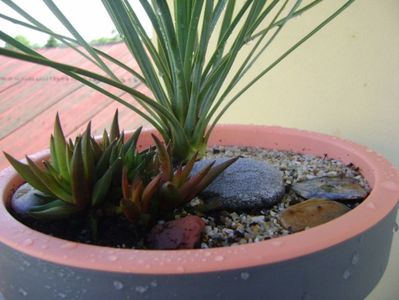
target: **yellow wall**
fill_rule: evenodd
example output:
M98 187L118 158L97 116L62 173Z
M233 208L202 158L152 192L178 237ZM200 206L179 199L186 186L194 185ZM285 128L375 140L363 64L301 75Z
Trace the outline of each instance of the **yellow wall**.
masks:
M357 0L351 7L284 61L238 100L223 117L222 122L229 123L265 124L299 128L331 134L363 144L375 150L399 167L399 0ZM399 237L397 233L394 238L387 270L379 283L366 300L397 300L399 293L398 281L399 273ZM315 24L321 15L326 16L329 11L343 1L324 1L325 3L292 23L287 34L281 36L281 40L271 50L270 56L275 56L298 38L300 34L309 31L311 23ZM259 62L258 66L266 65L271 57L267 56Z
M399 133L398 129L399 119L399 0L376 1L372 0L358 0L346 11L268 74L231 107L222 120L227 123L246 123L278 125L288 127L293 127L321 132L338 136L366 145L380 153L399 167ZM308 32L311 24L316 24L321 15L326 16L343 1L325 1L322 5L292 22L287 34L282 34L279 41L271 48L271 56L279 53L303 34ZM256 65L266 65L271 58L267 56Z

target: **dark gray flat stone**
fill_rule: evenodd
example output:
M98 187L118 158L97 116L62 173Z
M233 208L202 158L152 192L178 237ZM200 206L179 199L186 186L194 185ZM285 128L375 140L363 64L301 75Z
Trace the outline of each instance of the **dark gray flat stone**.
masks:
M281 199L285 192L282 175L279 170L265 162L247 158L240 158L215 179L201 194L201 197L204 198L205 203L214 208L233 210L231 209L245 209L269 207L275 204ZM213 161L208 159L197 162L194 167L192 174L196 173L206 165ZM216 160L215 166L228 159L226 158L220 158Z
M368 191L361 186L356 179L344 177L345 178L337 177L322 177L318 178L315 178L299 182L292 185L292 189L298 194L302 197L306 199L315 198L323 198L331 200L354 200L363 199L368 196Z

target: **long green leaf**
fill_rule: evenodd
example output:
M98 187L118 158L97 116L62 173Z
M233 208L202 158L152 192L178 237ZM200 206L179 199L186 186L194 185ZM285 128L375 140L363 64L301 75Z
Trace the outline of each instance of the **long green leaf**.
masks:
M54 33L48 28L29 14L24 10L14 3L13 1L9 0L0 0L6 4L23 17L33 24L43 32L49 34L63 43L96 65L101 68L101 66L94 60L79 49L75 44L76 41L69 38L66 38ZM18 22L19 24L24 26L22 22ZM25 26L27 27L33 29L30 26Z
M54 3L52 0L43 0L44 2L53 14L74 37L78 42L82 46L83 46L86 51L91 55L101 68L104 71L112 78L117 81L119 81L118 77L114 74L110 68L106 65L92 48L79 33Z
M296 43L292 46L266 68L261 72L252 80L246 85L225 105L217 116L214 120L211 125L208 129L206 136L208 139L211 132L227 109L245 92L254 84L261 78L276 66L301 45L318 32L334 19L340 14L356 0L350 0L345 3L338 9L315 28Z

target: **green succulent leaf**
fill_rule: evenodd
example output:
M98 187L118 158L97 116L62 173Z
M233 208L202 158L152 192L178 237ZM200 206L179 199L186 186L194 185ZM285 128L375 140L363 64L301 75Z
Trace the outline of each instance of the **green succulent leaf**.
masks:
M189 176L198 157L198 152L196 152L187 163L183 168L182 166L181 172L176 172L173 178L172 182L178 187L182 186L184 182L186 182Z
M114 116L111 127L110 132L110 141L112 141L116 140L120 138L120 132L118 118L118 110L116 110Z
M58 181L54 178L47 172L41 169L28 157L26 157L26 159L28 163L30 169L36 177L40 179L42 183L46 186L50 193L59 199L69 203L74 203L73 197L72 197L71 193L64 189L64 187L58 183Z
M116 173L121 171L122 163L122 159L118 158L120 159L115 160L101 178L98 179L94 187L91 201L91 205L94 207L98 207L100 205L104 202L107 195L113 179Z
M46 204L34 207L29 211L29 215L37 219L44 220L58 220L70 218L80 212L80 210L78 207L68 204L61 200L55 200Z
M82 157L84 170L84 179L87 184L90 185L93 183L95 175L95 155L93 151L92 143L91 138L91 122L89 122L86 129L85 133L83 134L81 146Z
M102 145L103 149L106 149L110 144L109 136L106 130L104 128L102 139Z
M201 180L194 185L193 184L193 189L187 194L186 199L191 199L194 197L203 190L218 176L227 168L240 158L239 157L235 157L215 166L209 170Z
M83 157L82 152L82 147L83 139L79 139L75 147L72 158L71 167L71 185L72 189L73 203L79 207L82 208L86 206L90 199L90 188L89 184L90 184L87 180L85 176L85 170Z
M44 185L39 176L39 179L27 164L22 163L7 153L3 152L6 158L14 168L31 186L45 194L50 195L52 194L45 184Z
M100 177L106 172L110 165L111 158L111 154L117 142L116 140L114 141L106 147L98 161L96 167L96 178L98 178Z
M53 150L56 157L55 156L54 162L55 168L60 172L62 177L67 180L68 180L69 176L69 173L67 165L66 154L66 148L67 144L65 138L60 121L60 119L58 114L57 112L54 127L54 150Z
M192 192L203 179L210 171L215 163L215 160L207 165L202 169L195 175L193 176L183 184L179 190L180 198L184 202L186 202L192 199L194 193Z
M172 164L171 159L168 153L167 149L164 145L159 139L159 138L152 134L152 137L156 145L158 151L158 155L162 177L163 182L164 181L169 181L172 175Z
M123 153L125 154L129 152L130 151L134 151L136 150L137 142L142 130L142 127L138 127L140 128L137 128L126 143L124 144L123 149Z
M171 210L176 207L177 207L181 204L182 200L180 191L179 191L173 183L169 181L168 181L164 183L163 183L160 189L159 204L163 211Z
M151 202L153 198L153 197L159 188L159 185L161 181L161 175L159 174L150 181L143 191L142 196L141 202L142 208L143 213L148 213L150 210L151 206Z

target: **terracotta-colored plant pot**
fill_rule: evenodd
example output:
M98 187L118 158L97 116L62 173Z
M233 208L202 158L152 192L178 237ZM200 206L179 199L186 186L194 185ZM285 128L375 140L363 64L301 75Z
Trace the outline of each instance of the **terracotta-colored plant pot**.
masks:
M391 245L399 195L399 175L396 169L380 156L367 148L334 137L296 130L275 127L226 125L215 128L209 144L240 145L281 149L332 157L358 166L371 185L373 190L365 201L352 211L328 223L305 231L266 241L247 245L206 250L155 251L117 249L79 244L44 235L22 225L6 211L12 193L23 181L12 169L5 169L0 176L0 186L2 197L0 209L0 297L8 300L25 299L138 299L200 299L307 299L363 299L373 288L381 277L386 267ZM146 131L141 138L141 146L146 147L151 140ZM36 160L47 156L47 151L35 155Z

